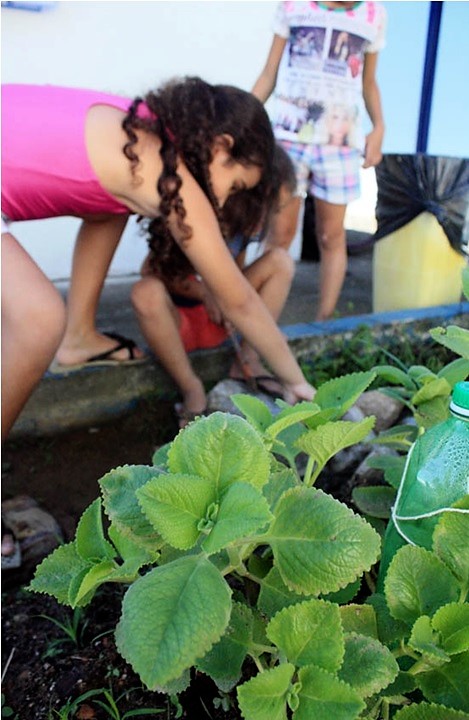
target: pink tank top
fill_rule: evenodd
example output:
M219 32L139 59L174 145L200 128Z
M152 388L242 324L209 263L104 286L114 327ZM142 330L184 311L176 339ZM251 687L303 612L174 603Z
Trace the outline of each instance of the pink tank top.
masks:
M3 85L2 90L2 212L10 220L14 221L66 216L81 216L91 214L125 214L130 212L129 208L114 199L100 184L88 160L84 137L86 113L92 105L106 104L126 112L132 101L126 98L94 91L58 87L47 85L40 86L26 85Z

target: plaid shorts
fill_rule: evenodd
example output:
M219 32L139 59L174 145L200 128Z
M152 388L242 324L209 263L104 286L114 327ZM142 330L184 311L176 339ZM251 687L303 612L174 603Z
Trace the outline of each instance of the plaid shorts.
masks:
M287 152L295 166L298 188L297 194L304 197L308 194L333 204L346 205L360 196L360 169L362 161L362 155L358 149L346 147L338 147L330 145L313 145L283 140L277 141Z

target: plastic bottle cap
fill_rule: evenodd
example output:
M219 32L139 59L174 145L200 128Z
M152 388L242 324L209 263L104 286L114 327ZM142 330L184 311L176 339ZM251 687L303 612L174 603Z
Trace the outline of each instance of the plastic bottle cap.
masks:
M453 387L452 398L450 405L450 411L465 418L469 418L469 382L459 382Z

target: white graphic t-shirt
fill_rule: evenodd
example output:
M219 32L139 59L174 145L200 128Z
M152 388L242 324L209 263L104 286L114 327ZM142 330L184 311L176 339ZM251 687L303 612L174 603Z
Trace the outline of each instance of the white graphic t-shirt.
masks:
M311 144L346 146L363 149L364 141L362 122L365 110L362 91L362 76L365 53L376 53L385 46L386 11L380 2L360 2L351 10L329 9L320 2L301 1L297 2L285 1L278 4L273 27L274 33L288 40L279 68L272 119L275 135L279 139Z

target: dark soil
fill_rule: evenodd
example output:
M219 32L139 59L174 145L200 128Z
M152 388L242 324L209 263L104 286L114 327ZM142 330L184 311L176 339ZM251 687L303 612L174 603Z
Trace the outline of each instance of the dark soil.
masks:
M2 573L2 653L3 691L5 705L12 708L18 720L47 720L54 718L92 720L113 717L95 702L107 703L104 693L85 699L73 714L53 714L89 690L107 690L117 702L121 718L129 710L160 708L146 717L171 719L178 717L196 720L206 718L233 720L240 717L236 710L225 712L214 707L213 700L218 697L217 688L203 675L194 676L190 689L179 696L180 708L166 696L144 690L140 680L120 656L115 648L113 633L121 608L121 590L114 586L101 589L89 606L79 612L77 643L67 640L67 635L49 618L55 618L66 625L72 623L73 610L58 604L53 598L27 592L24 588L34 571L30 569ZM15 440L5 443L2 459L3 498L25 493L32 497L58 520L67 541L73 538L77 522L83 511L99 494L98 479L113 468L123 464L149 464L155 448L174 437L177 427L169 404L156 409L144 404L130 415L103 426L76 431L52 438Z

